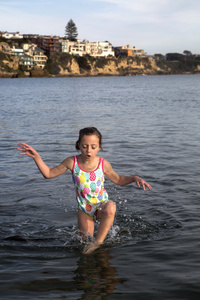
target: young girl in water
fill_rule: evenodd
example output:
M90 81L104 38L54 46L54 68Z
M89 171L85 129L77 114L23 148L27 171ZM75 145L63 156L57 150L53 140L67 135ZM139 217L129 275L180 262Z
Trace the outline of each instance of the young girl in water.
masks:
M100 149L102 149L102 134L94 127L89 127L80 130L79 134L79 138L76 144L76 149L80 150L81 154L66 158L62 163L55 167L50 169L41 158L37 151L30 146L24 143L19 144L20 155L26 155L32 157L43 176L47 179L53 178L65 173L68 169L71 171L76 191L76 196L78 207L78 228L83 236L92 235L94 234L94 222L97 218L100 222L94 242L86 246L83 253L90 253L102 244L113 224L116 210L116 206L114 202L110 200L104 186L104 175L114 183L121 186L135 182L138 187L142 186L144 190L146 185L151 191L151 186L138 176L120 176L113 170L111 165L108 161L101 157L97 156Z

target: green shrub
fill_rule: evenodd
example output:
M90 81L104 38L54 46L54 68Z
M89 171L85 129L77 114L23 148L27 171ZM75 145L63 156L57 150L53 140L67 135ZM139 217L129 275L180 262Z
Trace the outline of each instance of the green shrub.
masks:
M75 58L78 64L80 69L84 70L89 71L91 70L91 66L88 61L86 57L82 56L75 56Z
M51 58L50 57L47 61L47 63L45 67L45 71L46 69L48 73L54 75L58 75L60 71L60 69L58 65L57 61Z
M104 68L105 65L107 65L108 61L105 57L99 57L101 58L96 58L96 60L95 67L98 68Z

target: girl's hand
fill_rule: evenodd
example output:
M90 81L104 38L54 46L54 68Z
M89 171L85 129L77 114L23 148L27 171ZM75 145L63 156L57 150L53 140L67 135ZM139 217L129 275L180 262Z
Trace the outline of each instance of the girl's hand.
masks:
M147 186L150 191L152 188L148 183L141 178L137 176L134 176L134 181L139 188L140 188L140 183L142 185L143 189L144 190L145 190L145 186Z
M37 157L39 157L39 155L37 151L33 148L27 144L21 142L18 146L21 148L16 148L20 151L23 151L18 154L22 155L26 155L33 158L34 160Z

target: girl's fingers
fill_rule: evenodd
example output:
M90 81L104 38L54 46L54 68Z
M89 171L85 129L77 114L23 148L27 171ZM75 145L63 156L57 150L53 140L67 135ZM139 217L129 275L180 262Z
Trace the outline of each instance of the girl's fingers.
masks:
M18 148L17 148L17 150L22 151L24 151L25 153L26 149Z
M150 191L152 188L147 182L146 185Z
M137 181L136 183L138 187L140 187L140 183Z
M30 146L22 142L19 144L17 145L24 149L26 149L30 148Z
M153 189L152 188L147 182L143 181L139 182L141 181L137 181L136 183L139 188L140 188L140 182L142 185L143 190L145 190L145 187L146 185L149 190Z

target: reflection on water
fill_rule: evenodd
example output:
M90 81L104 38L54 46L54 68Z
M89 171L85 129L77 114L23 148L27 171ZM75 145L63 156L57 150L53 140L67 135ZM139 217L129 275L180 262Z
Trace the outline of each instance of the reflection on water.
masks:
M111 264L112 257L109 249L100 248L91 255L82 255L77 263L79 268L74 272L76 275L74 279L77 285L78 289L82 289L84 293L80 299L95 299L102 296L107 296L112 294L118 284L122 284L125 280L118 278L116 270Z
M71 299L104 299L100 297L105 297L112 294L116 288L118 284L123 284L126 280L118 278L118 276L115 267L111 264L112 258L110 250L102 247L90 255L80 255L80 257L76 264L77 265L75 270L70 269L70 272L76 274L70 279L63 279L67 276L60 277L57 272L55 275L50 268L43 272L43 278L39 279L35 279L32 281L25 281L25 283L17 282L13 288L17 291L20 290L27 292L27 296L31 292L36 292L42 294L56 295L58 291L63 292L63 296L66 295L67 299L70 299L70 292L74 295ZM66 266L66 273L69 272L67 264ZM63 260L63 264L69 260Z

